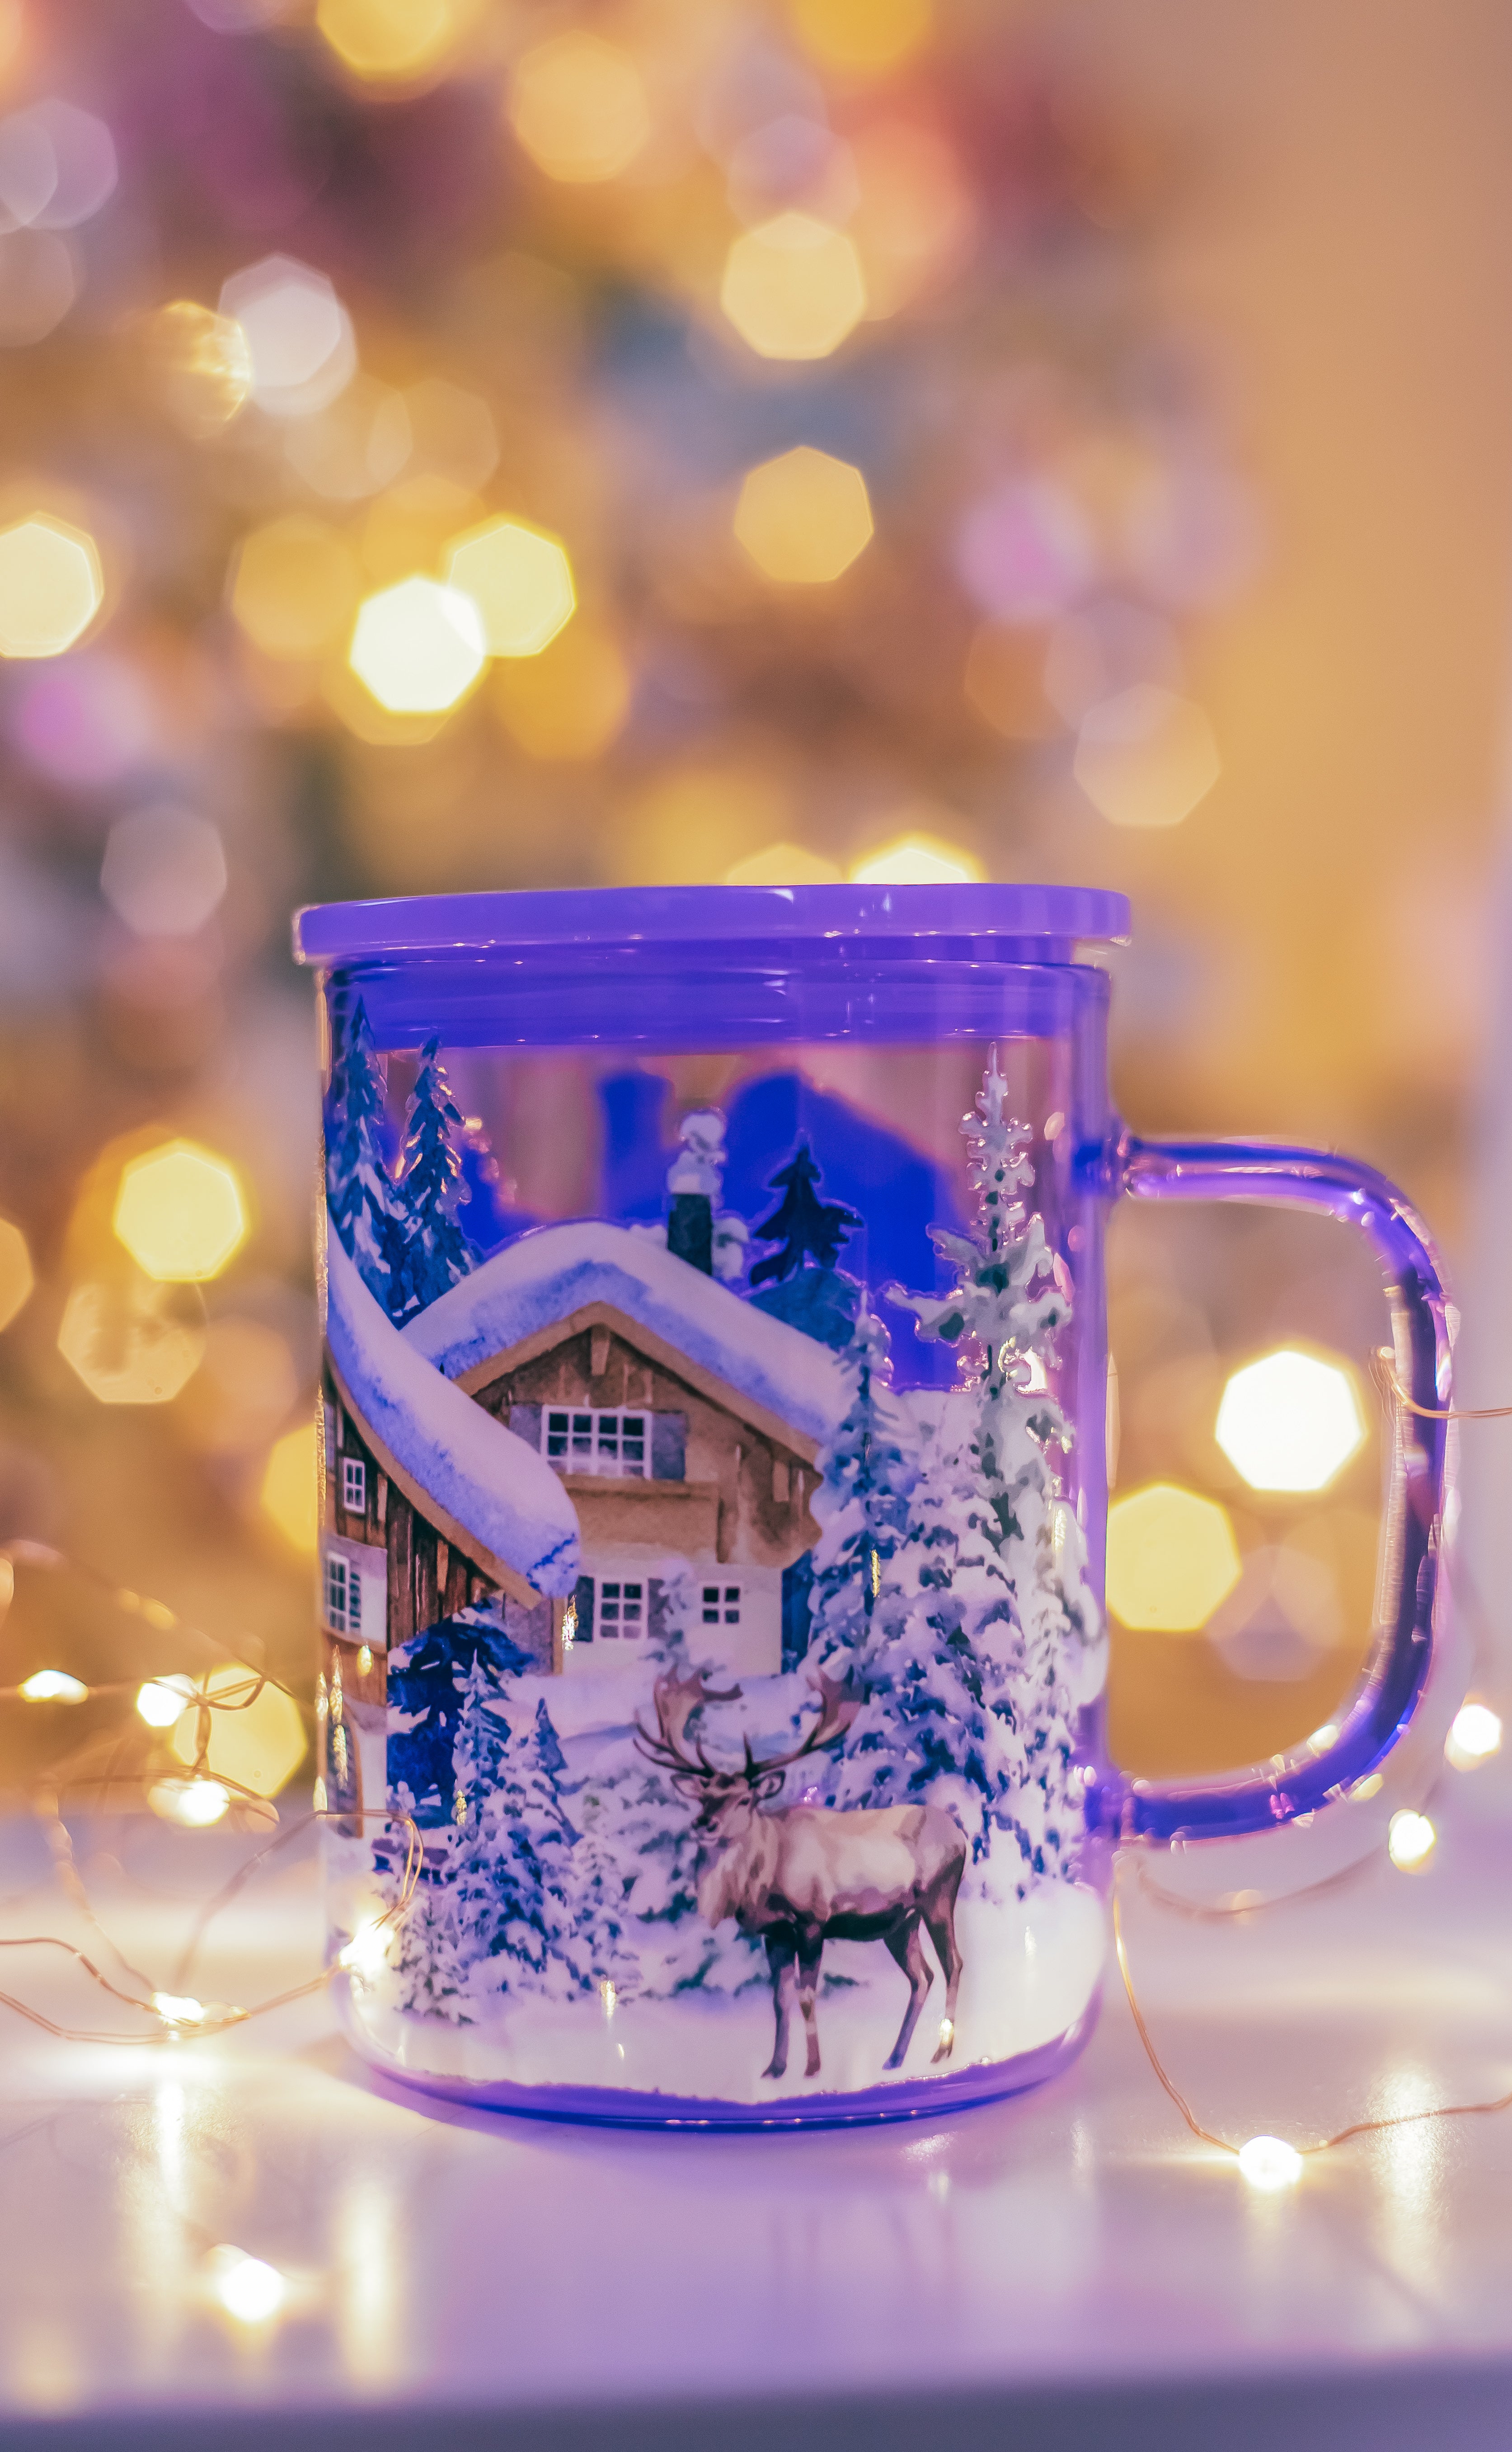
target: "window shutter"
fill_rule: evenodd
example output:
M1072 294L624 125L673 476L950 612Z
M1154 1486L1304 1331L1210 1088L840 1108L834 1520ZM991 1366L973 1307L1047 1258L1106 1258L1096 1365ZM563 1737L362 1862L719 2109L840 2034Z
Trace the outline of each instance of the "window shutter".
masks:
M686 1478L687 1415L682 1412L658 1412L652 1414L651 1462L653 1479L681 1481Z
M594 1637L595 1581L593 1577L584 1575L578 1578L575 1589L576 1616L575 1645L592 1641Z
M647 1632L652 1643L659 1643L663 1638L665 1631L666 1607L665 1589L661 1578L653 1576L648 1579L647 1605Z
M507 1427L533 1448L540 1450L541 1438L541 1408L538 1405L513 1404L509 1410Z

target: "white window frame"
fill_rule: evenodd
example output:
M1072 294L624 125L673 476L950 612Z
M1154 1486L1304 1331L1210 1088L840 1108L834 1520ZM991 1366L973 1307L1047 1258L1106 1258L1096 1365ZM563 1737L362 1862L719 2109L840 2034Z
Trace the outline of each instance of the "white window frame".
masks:
M541 1405L540 1453L555 1469L604 1477L645 1479L651 1477L652 1414L648 1408L596 1408L585 1406ZM560 1453L552 1453L553 1437L564 1442ZM626 1454L627 1440L639 1453Z
M646 1634L649 1610L649 1585L646 1579L601 1575L596 1577L594 1640L638 1640ZM615 1614L612 1626L606 1621L606 1611L612 1594ZM624 1613L633 1607L633 1618Z
M367 1500L366 1481L367 1472L365 1459L344 1454L341 1458L341 1503L344 1513L365 1516Z
M327 1549L324 1561L325 1621L332 1633L349 1636L362 1636L362 1576L358 1568L339 1552Z
M738 1584L718 1583L700 1586L700 1608L701 1623L705 1626L739 1627L741 1621L742 1589Z

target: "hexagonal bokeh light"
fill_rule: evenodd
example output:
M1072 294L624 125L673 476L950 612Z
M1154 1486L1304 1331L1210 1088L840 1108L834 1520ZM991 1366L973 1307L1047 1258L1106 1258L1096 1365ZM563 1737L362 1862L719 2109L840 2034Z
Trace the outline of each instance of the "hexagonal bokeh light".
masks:
M864 275L854 244L844 232L808 213L791 209L736 238L729 250L720 289L720 304L727 320L757 355L781 360L813 360L829 355L843 342L864 315L868 302Z
M375 84L410 84L442 68L466 30L473 12L463 0L318 0L315 15L317 30L350 74Z
M90 534L43 511L0 530L0 655L22 660L54 657L72 647L91 623L104 600L104 581L98 550Z
M237 1175L227 1162L194 1142L180 1140L143 1154L125 1166L113 1214L114 1233L147 1275L162 1281L201 1282L219 1275L245 1237L247 1220Z
M288 255L272 255L232 275L223 286L219 303L221 314L233 318L243 329L250 360L253 396L260 406L275 416L298 416L324 407L338 395L356 370L356 350L349 319L328 278Z
M1143 1631L1195 1632L1205 1625L1241 1578L1242 1566L1234 1533L1226 1510L1215 1501L1174 1484L1157 1482L1118 1500L1109 1511L1106 1596L1110 1610L1128 1629Z
M271 1447L259 1493L263 1512L296 1551L304 1555L314 1554L318 1531L317 1454L314 1424L308 1424L287 1432Z
M851 881L869 883L956 883L973 881L981 876L980 863L965 849L928 833L911 833L897 838L860 859L851 869Z
M1285 1347L1234 1373L1225 1387L1214 1430L1218 1444L1251 1489L1280 1493L1308 1493L1323 1490L1360 1449L1366 1432L1348 1366Z
M1204 710L1194 702L1154 682L1141 681L1092 705L1082 719L1073 765L1076 781L1109 823L1131 828L1162 828L1179 824L1215 785L1223 768L1211 726Z
M809 445L800 445L750 470L743 481L734 519L734 534L759 569L774 581L792 583L822 583L835 580L855 561L874 535L874 522L864 476L855 466Z
M34 1288L34 1274L26 1238L21 1229L10 1220L0 1217L0 1330L8 1327L25 1306Z
M297 514L276 519L245 536L236 558L230 590L230 609L240 628L262 653L275 660L314 660L337 646L348 634L361 592L361 568L352 547L339 530L324 521Z
M209 919L225 896L227 880L224 847L215 825L173 802L162 802L127 813L113 823L108 838L101 871L101 891L133 933L146 938L191 936Z
M284 1787L305 1756L307 1741L297 1705L287 1693L269 1684L254 1694L252 1673L245 1667L230 1665L212 1671L200 1684L208 1698L224 1698L224 1707L211 1714L205 1769L208 1775L232 1787L270 1798ZM200 1736L200 1712L190 1710L176 1718L168 1743L185 1766L195 1767Z
M348 655L351 669L381 706L395 714L437 714L453 706L467 693L482 669L486 652L482 619L472 597L457 588L416 574L368 598L360 608Z
M172 1400L186 1385L199 1365L205 1347L204 1319L188 1310L184 1288L138 1279L124 1284L112 1280L85 1282L74 1287L68 1299L57 1337L57 1349L96 1400L108 1404L153 1405Z
M448 556L447 575L453 588L462 591L478 608L487 654L501 657L535 657L554 639L572 616L577 601L570 561L560 539L520 522L499 518L455 540Z
M589 184L609 180L630 166L644 148L652 129L644 86L634 59L619 46L585 29L570 29L525 50L515 68L508 114L519 143L541 170L560 182Z

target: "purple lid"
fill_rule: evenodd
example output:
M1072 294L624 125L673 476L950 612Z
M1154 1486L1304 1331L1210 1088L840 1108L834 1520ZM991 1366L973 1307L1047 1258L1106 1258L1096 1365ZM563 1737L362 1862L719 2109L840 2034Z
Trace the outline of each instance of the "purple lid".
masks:
M295 959L304 963L332 964L414 955L639 944L677 947L921 937L974 940L999 939L1068 948L1080 941L1124 942L1129 934L1129 902L1121 893L1083 887L1008 883L823 884L790 887L708 885L459 894L308 906L296 914L293 926Z

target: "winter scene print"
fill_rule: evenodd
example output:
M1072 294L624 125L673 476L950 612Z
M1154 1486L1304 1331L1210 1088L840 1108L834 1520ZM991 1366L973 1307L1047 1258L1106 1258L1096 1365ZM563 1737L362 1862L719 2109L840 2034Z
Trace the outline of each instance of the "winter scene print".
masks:
M360 997L337 998L326 1116L326 1364L321 1548L323 1779L334 1945L397 1894L412 1825L423 1850L418 1888L382 1960L352 1968L350 2007L367 2047L419 2080L540 2105L643 2097L748 2115L1025 2061L1065 2038L1091 2010L1103 1951L1103 1903L1088 1860L1082 1797L1107 1653L1078 1515L1072 1438L1056 1393L1075 1340L1073 1283L1035 1187L1048 1140L1014 1113L996 1047L985 1049L956 1157L927 1201L885 1126L757 1071L718 1104L683 1102L642 1070L601 1078L603 1216L542 1216L520 1203L505 1146L466 1112L471 1055L377 1049Z

